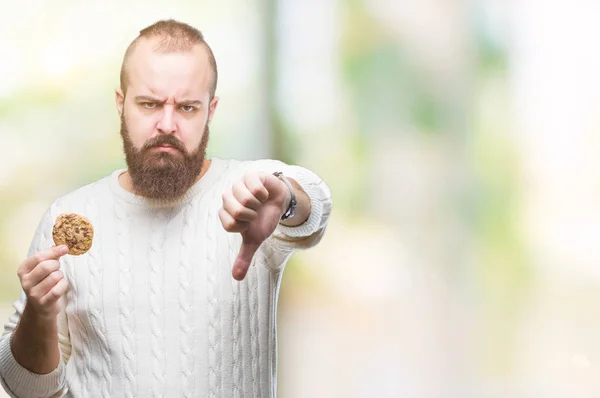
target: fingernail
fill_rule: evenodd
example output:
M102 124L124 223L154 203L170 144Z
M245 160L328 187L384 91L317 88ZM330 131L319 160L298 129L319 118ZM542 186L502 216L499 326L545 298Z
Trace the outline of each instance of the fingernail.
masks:
M63 246L60 247L59 251L60 255L63 255L67 253L68 251L68 247L63 245Z

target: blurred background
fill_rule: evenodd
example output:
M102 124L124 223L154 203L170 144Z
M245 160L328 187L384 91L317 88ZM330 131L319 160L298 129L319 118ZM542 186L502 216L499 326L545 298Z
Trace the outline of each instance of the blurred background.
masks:
M210 155L246 159L270 157L311 168L331 185L335 204L327 235L316 249L294 255L285 272L279 310L279 397L286 398L599 397L600 389L600 49L598 45L600 3L590 0L265 0L143 1L96 2L29 0L3 3L0 19L0 135L4 148L0 161L0 317L6 319L20 291L15 267L23 260L40 217L55 198L124 166L114 94L123 53L140 29L160 19L173 17L200 28L215 52L220 72L220 106L212 124Z

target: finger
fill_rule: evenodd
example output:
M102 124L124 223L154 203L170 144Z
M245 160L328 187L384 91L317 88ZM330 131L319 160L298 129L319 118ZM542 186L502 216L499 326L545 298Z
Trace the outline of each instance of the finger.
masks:
M244 181L234 185L232 188L233 195L235 199L245 207L255 210L255 211L259 209L262 203L259 199L252 194L246 183L246 176Z
M264 181L263 178L267 175L263 173L249 173L244 176L244 183L248 189L252 196L256 198L262 203L266 202L269 197L269 192L264 185Z
M235 220L243 222L248 222L253 220L257 218L258 214L255 210L245 207L236 199L231 191L226 191L223 196L223 207Z
M36 300L40 300L54 288L57 283L61 281L64 277L63 273L59 270L51 273L43 280L32 288L29 293L29 297Z
M67 290L69 285L67 280L64 278L57 282L40 300L40 304L47 307L55 303L65 294Z
M52 259L43 261L36 266L31 272L27 274L22 277L21 282L23 288L26 292L28 291L39 283L52 273L60 269L60 261Z
M38 252L24 260L19 267L18 272L19 276L25 275L30 272L40 263L46 260L57 259L68 253L69 248L65 245L58 246L54 246L45 250Z
M232 275L236 280L240 281L244 279L251 264L253 258L260 245L255 243L242 243L240 250L232 268Z
M245 231L248 227L249 222L237 221L227 212L222 207L219 211L219 217L224 228L228 232L241 232Z

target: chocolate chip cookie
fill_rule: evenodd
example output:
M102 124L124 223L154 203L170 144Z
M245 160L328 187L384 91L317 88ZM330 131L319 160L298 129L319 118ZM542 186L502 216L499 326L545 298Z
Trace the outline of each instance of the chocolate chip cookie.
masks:
M66 245L69 249L68 254L75 255L80 255L85 253L91 248L93 239L94 231L93 227L89 220L79 214L73 213L63 213L58 216L53 227L52 236L56 245Z

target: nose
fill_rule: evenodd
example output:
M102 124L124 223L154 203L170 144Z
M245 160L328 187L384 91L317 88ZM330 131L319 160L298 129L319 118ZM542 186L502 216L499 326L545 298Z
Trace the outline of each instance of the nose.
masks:
M175 133L176 129L176 125L174 116L174 111L173 107L169 105L164 105L162 111L162 113L157 125L157 129L163 134L171 134Z

